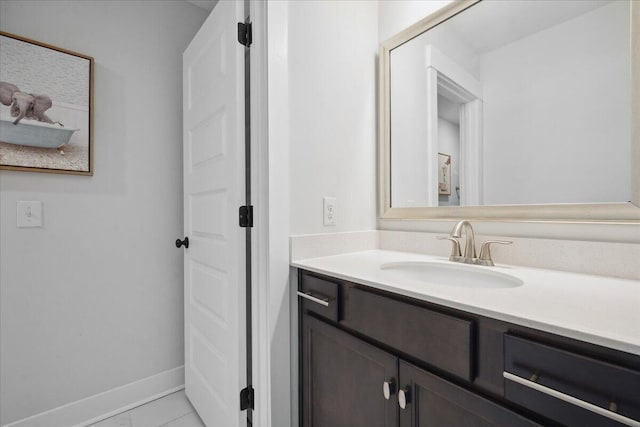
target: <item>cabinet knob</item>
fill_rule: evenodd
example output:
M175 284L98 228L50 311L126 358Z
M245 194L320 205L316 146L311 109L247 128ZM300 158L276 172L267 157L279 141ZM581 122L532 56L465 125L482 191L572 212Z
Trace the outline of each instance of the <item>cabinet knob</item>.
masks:
M383 382L383 394L385 399L388 400L390 399L391 395L395 393L395 380L392 378L387 381Z
M410 403L410 393L408 387L406 388L400 389L398 392L398 403L401 409L405 409L408 403Z

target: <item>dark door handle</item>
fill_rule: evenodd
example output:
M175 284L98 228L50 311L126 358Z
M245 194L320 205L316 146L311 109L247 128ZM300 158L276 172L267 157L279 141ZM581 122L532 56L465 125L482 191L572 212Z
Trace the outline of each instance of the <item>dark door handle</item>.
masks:
M189 248L189 238L185 236L184 240L177 239L175 242L176 247L179 248L182 246L186 247L184 248Z

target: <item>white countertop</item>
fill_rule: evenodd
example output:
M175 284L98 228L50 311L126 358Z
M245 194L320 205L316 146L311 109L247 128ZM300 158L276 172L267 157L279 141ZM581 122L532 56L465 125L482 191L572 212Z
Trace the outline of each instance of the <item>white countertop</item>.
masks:
M420 262L429 261L448 262L447 258L412 253L381 250L370 250L353 253L292 261L292 266L406 296L548 332L635 354L640 356L640 281L605 277L515 266L499 265L492 267L470 266L509 274L522 280L524 285L511 288L473 288L443 285L398 277L393 271L380 269L381 264L393 262Z

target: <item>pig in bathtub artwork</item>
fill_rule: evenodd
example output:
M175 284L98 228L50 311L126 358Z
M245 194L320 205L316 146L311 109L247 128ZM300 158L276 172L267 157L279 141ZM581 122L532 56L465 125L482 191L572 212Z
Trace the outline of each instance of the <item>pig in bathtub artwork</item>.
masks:
M0 168L7 169L92 175L91 98L93 60L89 57L0 31Z

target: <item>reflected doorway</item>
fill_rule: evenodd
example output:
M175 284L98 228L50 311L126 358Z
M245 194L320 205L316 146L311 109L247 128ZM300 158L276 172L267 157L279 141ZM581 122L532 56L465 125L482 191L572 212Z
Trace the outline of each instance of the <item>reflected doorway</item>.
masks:
M439 206L460 206L460 110L463 104L454 101L438 93L438 205Z

